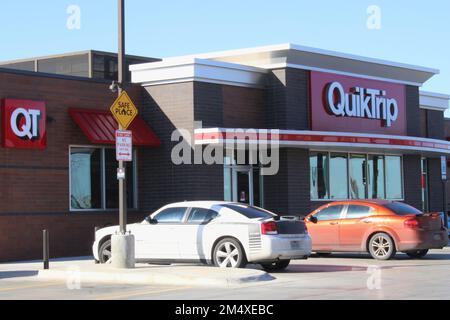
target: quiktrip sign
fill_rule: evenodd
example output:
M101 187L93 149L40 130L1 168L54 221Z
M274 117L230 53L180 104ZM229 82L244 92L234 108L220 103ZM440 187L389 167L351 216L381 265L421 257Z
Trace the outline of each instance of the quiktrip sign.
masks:
M8 99L3 99L1 102L2 131L2 146L6 148L35 149L45 149L47 145L46 122L46 107L45 102L28 100Z
M312 130L321 131L355 132L400 135L406 135L406 109L405 86L401 84L335 74L311 71L311 120Z
M336 116L353 117L358 117L362 118L383 120L383 124L387 127L391 127L398 117L398 104L396 99L390 99L386 97L386 91L382 90L358 87L352 88L351 92L346 93L340 82L336 81L327 86L326 101L329 110Z

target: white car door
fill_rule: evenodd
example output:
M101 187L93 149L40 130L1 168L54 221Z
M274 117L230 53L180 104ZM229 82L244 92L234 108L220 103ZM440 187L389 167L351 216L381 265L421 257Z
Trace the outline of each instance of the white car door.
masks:
M205 260L210 258L208 254L205 252L205 241L207 241L205 235L207 231L209 223L219 214L213 210L202 208L191 208L188 214L187 221L183 225L177 226L177 231L179 244L180 256L181 260Z
M134 232L136 243L136 259L173 260L180 259L178 244L178 235L175 230L182 224L187 208L185 207L177 207L175 208L168 208L161 211L153 217L155 223L146 223L136 226Z

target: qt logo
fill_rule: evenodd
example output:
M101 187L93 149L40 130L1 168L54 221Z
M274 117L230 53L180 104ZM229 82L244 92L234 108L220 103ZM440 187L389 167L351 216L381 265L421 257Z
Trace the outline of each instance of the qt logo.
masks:
M17 137L22 138L27 138L31 140L39 136L39 125L38 121L41 114L41 110L35 110L33 109L27 110L23 108L19 108L14 110L11 116L10 124L12 130ZM22 123L22 125L18 125Z
M2 107L3 128L2 141L3 146L7 148L38 149L46 149L46 109L45 102L24 100L8 99L4 99Z

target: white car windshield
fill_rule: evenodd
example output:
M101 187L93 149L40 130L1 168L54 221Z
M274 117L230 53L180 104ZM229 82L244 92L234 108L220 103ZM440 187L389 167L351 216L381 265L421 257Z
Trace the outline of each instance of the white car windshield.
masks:
M241 214L250 219L254 219L259 218L267 219L276 217L277 215L266 210L259 208L246 205L242 204L226 204L221 206L235 211Z

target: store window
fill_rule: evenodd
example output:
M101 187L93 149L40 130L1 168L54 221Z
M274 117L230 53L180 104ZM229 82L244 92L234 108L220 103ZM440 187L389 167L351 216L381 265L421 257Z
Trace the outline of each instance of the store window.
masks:
M402 199L403 195L402 166L402 158L398 156L387 156L385 161L386 165L386 193L388 199Z
M107 148L75 147L70 147L70 202L71 210L75 211L82 210L97 210L118 209L118 193L117 168L118 164L115 157L115 149ZM127 183L126 187L127 195L127 205L129 209L133 209L137 208L136 187L136 162L127 164Z
M384 169L385 165L384 156L376 155L368 155L368 193L369 191L368 198L371 199L382 199L386 198L385 191L385 184L384 180L385 176L385 171Z
M311 200L333 200L356 199L380 199L399 200L403 199L403 165L401 156L362 154L348 154L321 152L310 152L310 166Z
M344 199L348 198L348 178L347 180L348 173L347 158L347 154L335 154L333 153L329 155L330 159L329 180L331 195L331 199Z
M326 154L318 153L311 153L310 158L310 171L311 199L326 199L329 197L328 190L328 158Z
M350 160L349 164L350 172L350 191L352 199L366 199L366 155L357 155L353 154L355 155L350 155Z
M101 149L78 148L78 149L71 150L71 159L70 163L71 171L71 209L101 209L102 205L101 178L102 178L101 169Z

